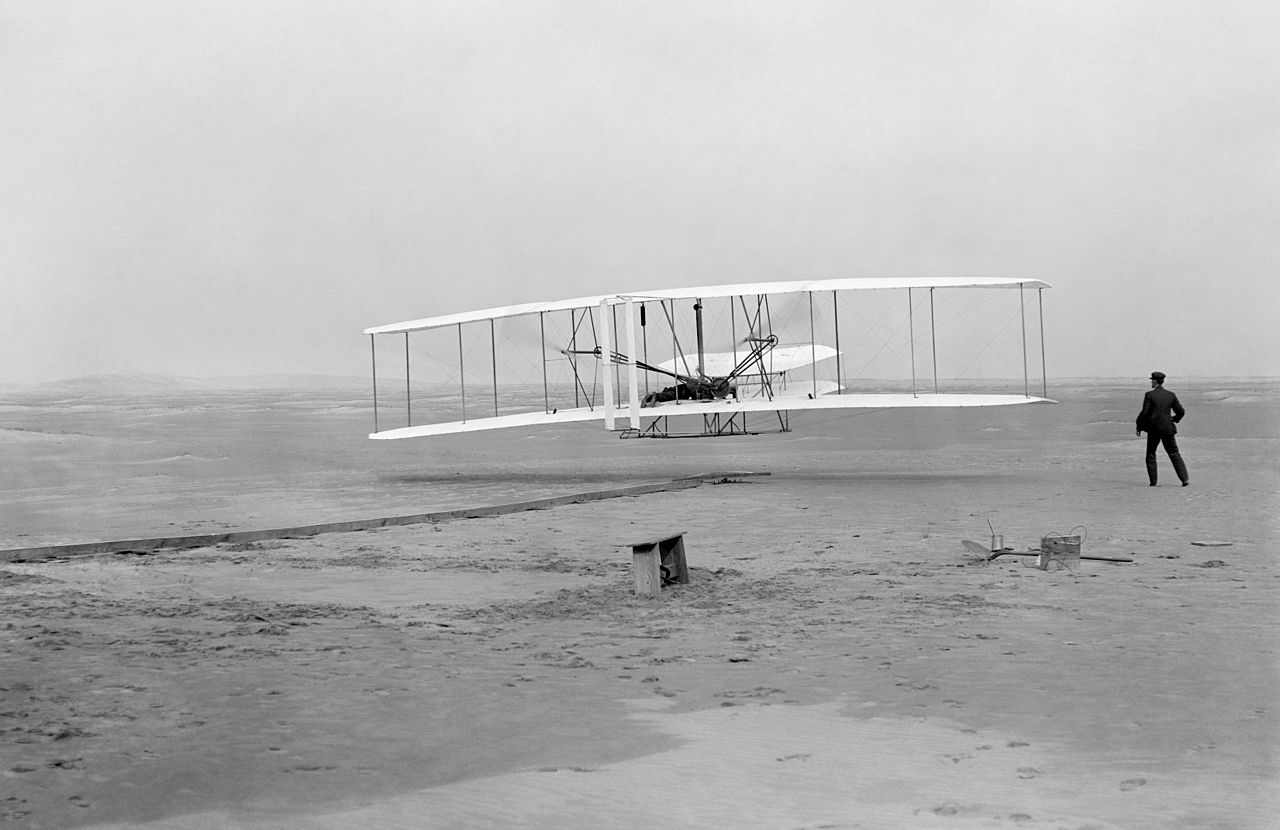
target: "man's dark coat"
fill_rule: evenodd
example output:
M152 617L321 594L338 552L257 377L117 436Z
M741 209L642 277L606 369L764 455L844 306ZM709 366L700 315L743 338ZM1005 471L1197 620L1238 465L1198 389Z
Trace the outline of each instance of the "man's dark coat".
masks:
M1185 412L1176 395L1160 385L1145 393L1143 407L1137 419L1137 429L1159 436L1177 434L1176 424L1184 417Z

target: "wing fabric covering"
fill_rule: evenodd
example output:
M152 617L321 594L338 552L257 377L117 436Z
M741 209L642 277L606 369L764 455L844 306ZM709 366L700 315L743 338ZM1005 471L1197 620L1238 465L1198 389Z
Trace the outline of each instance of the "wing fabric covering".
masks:
M364 329L366 335L396 333L442 327L514 316L597 307L603 302L618 303L629 297L637 301L650 301L770 295L816 292L946 288L1020 288L1031 289L1050 288L1049 284L1033 279L977 277L973 278L853 278L805 281L730 284L695 288L663 289L621 294L596 295L543 303L527 303L437 316Z

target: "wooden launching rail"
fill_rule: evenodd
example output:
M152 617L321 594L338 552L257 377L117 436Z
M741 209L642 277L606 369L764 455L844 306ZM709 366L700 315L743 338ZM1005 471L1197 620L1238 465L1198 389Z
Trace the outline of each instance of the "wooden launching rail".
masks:
M220 544L240 544L273 539L305 538L325 533L362 531L395 526L494 516L606 499L685 489L700 486L705 480L714 482L742 477L769 476L768 472L739 471L707 473L667 481L490 506L440 511L427 513L257 530L51 545L0 550L0 562L26 562L44 559L103 554L144 553L157 550L202 548Z
M0 550L0 562L26 562L44 559L102 554L143 553L165 549L183 549L207 547L220 544L241 544L273 539L305 538L325 533L362 531L395 526L497 516L591 501L686 489L700 486L704 480L714 480L728 476L759 475L754 473L716 473L647 484L490 506L440 511L427 513L277 528L194 535L187 535L55 545Z

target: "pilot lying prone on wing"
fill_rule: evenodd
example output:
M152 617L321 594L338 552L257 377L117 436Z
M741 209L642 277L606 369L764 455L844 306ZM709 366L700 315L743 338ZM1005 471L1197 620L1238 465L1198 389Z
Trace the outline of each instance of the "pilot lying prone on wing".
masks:
M641 403L641 407L653 407L659 403L677 400L708 400L721 399L731 396L736 397L736 386L732 385L727 378L707 378L702 380L688 379L674 386L668 387L660 391L647 394Z

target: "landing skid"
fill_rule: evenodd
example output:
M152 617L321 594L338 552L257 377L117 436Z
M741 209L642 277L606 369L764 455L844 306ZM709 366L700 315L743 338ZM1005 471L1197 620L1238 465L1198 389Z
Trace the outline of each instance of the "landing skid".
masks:
M646 426L640 429L628 428L620 431L620 438L688 438L717 437L739 435L756 435L764 433L790 433L789 412L779 411L771 414L776 415L777 426L761 428L754 423L750 429L747 425L747 413L736 413L727 415L720 413L702 415L702 431L674 431L670 428L669 416L656 417ZM764 418L766 425L770 419Z

